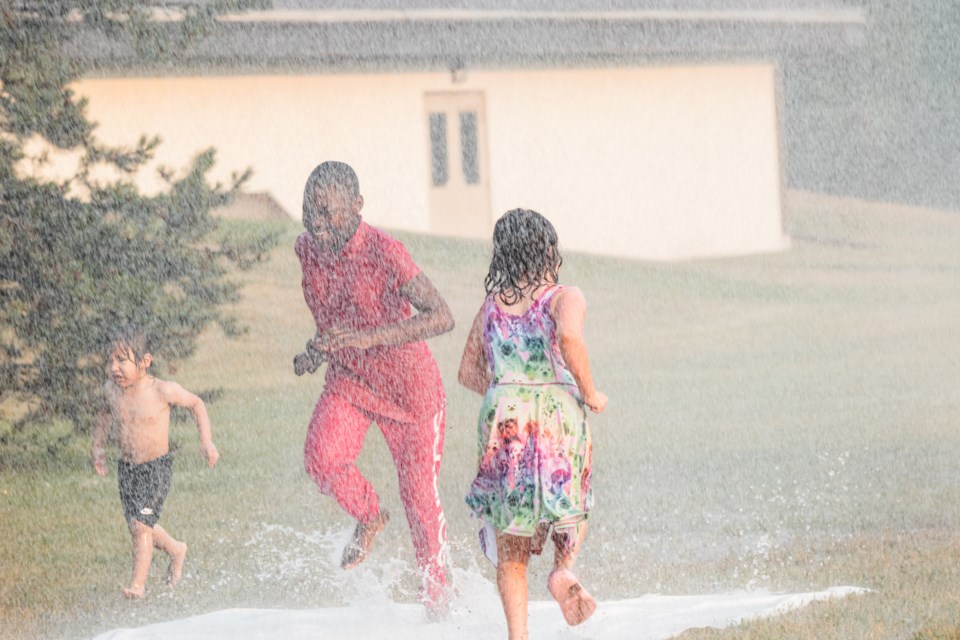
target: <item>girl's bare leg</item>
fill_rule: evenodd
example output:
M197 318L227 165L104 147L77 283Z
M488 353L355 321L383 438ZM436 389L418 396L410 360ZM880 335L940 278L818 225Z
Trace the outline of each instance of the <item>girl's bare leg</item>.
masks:
M530 553L530 538L501 534L497 536L498 563L497 568L497 584L507 623L509 640L528 640L527 626L528 608L527 569Z
M587 529L587 521L583 520L574 526L564 528L559 530L554 529L553 536L555 553L554 564L554 569L572 569L579 551Z
M555 549L554 569L548 579L548 589L559 605L566 621L571 625L578 625L590 618L596 609L596 601L584 588L571 570L574 564L586 531L586 521L581 521L575 525L554 530L553 537Z
M153 546L165 552L170 558L170 562L167 575L167 584L174 587L180 580L182 576L183 567L188 548L185 542L175 540L158 524L153 527Z
M128 522L132 540L132 576L130 586L121 590L125 598L131 599L143 598L145 594L145 586L152 559L153 545L153 529L135 519Z

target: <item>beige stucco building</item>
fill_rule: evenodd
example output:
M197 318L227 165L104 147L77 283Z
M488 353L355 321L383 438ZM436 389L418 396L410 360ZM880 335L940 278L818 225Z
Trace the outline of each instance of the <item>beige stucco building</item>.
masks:
M486 239L501 212L519 206L537 209L554 221L566 249L641 259L669 260L775 251L788 247L781 211L783 165L777 51L783 46L846 47L857 38L864 19L857 10L737 12L622 11L609 13L512 11L275 11L227 17L221 32L173 68L126 61L121 49L97 53L100 69L77 84L104 143L128 144L145 133L163 138L154 164L182 168L200 149L217 148L217 165L210 177L226 181L231 172L253 169L248 191L269 193L292 217L299 217L304 179L319 161L336 158L354 165L360 177L367 221L382 227ZM152 169L136 178L147 191L163 187Z

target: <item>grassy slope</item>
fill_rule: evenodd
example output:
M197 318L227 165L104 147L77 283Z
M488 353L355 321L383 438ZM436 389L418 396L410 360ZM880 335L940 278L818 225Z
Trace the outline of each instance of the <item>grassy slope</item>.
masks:
M792 251L771 255L675 264L650 264L569 254L561 279L581 286L589 299L588 342L598 381L612 399L608 412L594 420L597 508L581 561L583 578L601 598L633 597L644 592L693 593L744 587L801 590L853 583L876 591L723 632L690 632L689 637L903 637L960 624L960 540L959 393L960 348L955 329L960 312L960 216L795 193L788 198L787 231L795 238ZM175 425L173 439L179 451L175 484L163 518L168 529L191 544L190 579L172 596L157 586L164 566L157 561L150 580L155 597L134 606L118 601L116 589L128 578L128 538L119 515L114 474L105 482L87 471L84 442L61 453L58 462L0 472L0 615L4 637L78 636L231 606L306 607L337 600L336 585L307 570L277 573L277 558L256 548L267 522L297 533L341 528L348 523L331 501L318 497L301 469L302 437L321 380L291 376L290 359L311 333L311 320L300 295L298 263L289 248L297 231L292 225L270 263L244 275L246 295L238 310L251 332L238 342L210 332L197 355L171 376L193 390L223 387L225 397L210 407L222 463L214 472L203 467L191 425ZM453 333L431 340L449 392L448 432L441 487L454 548L461 559L475 554L472 526L460 504L473 470L476 399L454 384L459 351L481 297L487 249L483 244L397 234L449 301L459 324ZM370 437L359 462L397 515L396 480L381 438ZM413 563L405 526L391 526L383 548L399 548L400 559ZM291 554L303 554L303 543L290 542Z

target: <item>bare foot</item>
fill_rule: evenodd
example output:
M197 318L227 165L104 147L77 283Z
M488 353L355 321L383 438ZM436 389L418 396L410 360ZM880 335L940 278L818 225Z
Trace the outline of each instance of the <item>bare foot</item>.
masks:
M389 519L389 514L385 511L381 511L371 523L365 525L360 523L357 524L351 540L344 549L341 564L342 569L351 569L357 566L365 560L371 548L376 535L383 529Z
M124 588L121 590L123 595L126 599L140 599L144 598L145 594L145 586L140 586L132 585L128 588Z
M587 620L594 612L596 608L596 603L594 599L582 586L574 574L569 569L557 569L552 572L548 579L548 590L560 606L564 617L568 625L575 626Z
M170 562L167 575L167 582L170 587L176 586L182 578L183 567L188 549L187 543L181 542L174 553L170 557Z

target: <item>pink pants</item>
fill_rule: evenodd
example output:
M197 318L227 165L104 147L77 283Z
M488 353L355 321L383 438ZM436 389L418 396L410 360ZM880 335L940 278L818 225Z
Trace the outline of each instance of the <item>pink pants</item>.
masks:
M305 468L323 494L333 497L346 512L363 524L371 522L379 512L379 500L371 484L360 472L355 463L371 422L376 421L386 441L398 472L400 494L413 540L418 564L424 575L424 598L436 601L446 583L446 525L438 491L438 478L442 454L445 424L445 414L443 409L426 422L415 424L394 421L365 412L334 393L322 393L312 416L305 443Z

